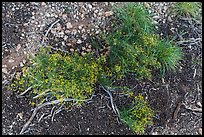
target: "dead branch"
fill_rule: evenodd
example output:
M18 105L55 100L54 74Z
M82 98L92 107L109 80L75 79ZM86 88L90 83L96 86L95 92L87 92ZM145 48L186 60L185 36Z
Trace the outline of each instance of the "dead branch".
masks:
M33 86L31 86L27 88L24 92L17 96L18 97L22 96L28 92L28 91L32 89Z
M55 101L46 102L43 104L39 104L34 110L31 117L30 118L26 123L26 125L25 123L20 133L18 134L23 134L24 132L28 127L30 123L31 123L38 111L40 109L43 107L50 105L52 105L57 104L61 102L60 100L53 100ZM75 99L71 98L67 98L62 100L63 102L72 101L87 101L92 100L92 99L94 95L92 94L91 98L84 100Z
M198 112L202 113L202 108L193 108L189 107L185 104L184 103L181 105L184 105L186 109L190 110L194 112Z
M50 26L46 32L44 37L43 37L41 45L44 45L44 41L46 37L47 37L49 32L55 24L59 22L61 20L59 19L57 20L52 24Z
M103 90L107 92L110 97L111 105L113 110L116 115L120 118L120 115L117 107L113 102L113 98L111 92L108 91L110 90L108 90L104 87L102 85L100 86L104 89Z

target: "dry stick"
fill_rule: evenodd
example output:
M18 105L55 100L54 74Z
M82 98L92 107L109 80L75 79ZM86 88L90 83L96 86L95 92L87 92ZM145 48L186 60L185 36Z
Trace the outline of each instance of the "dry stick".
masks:
M193 111L200 112L202 113L202 108L191 108L187 106L185 106L187 105L183 103L183 105L184 105L186 109Z
M62 101L58 100L55 100L53 101L47 102L43 104L39 104L34 110L31 117L30 118L23 127L20 133L20 134L24 134L23 133L27 128L31 122L34 118L37 113L37 112L39 109L48 105L57 104ZM63 99L64 102L71 101L87 101L92 100L93 96L93 93L91 97L92 98L85 100L81 100L70 98Z
M48 36L49 31L51 30L54 25L60 21L60 19L59 19L52 24L51 25L48 29L47 32L46 32L44 37L43 37L41 45L45 44L44 43L44 39Z
M33 86L31 86L24 91L24 92L19 95L19 96L23 96L25 94L30 90L31 90Z
M102 86L101 86L104 90L105 91L107 92L110 97L111 105L113 110L116 115L120 117L120 115L116 105L114 105L113 100L112 94Z

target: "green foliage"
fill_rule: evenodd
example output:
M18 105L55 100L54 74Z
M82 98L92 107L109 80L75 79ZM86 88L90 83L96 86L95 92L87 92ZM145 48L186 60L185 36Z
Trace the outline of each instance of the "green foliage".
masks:
M173 45L167 40L160 40L159 37L153 34L153 25L151 24L151 20L150 16L144 9L143 5L128 4L123 7L115 7L116 20L119 20L120 23L114 22L113 26L113 30L108 34L102 34L102 38L106 45L110 45L110 51L107 57L107 65L109 68L109 75L116 79L120 79L124 78L127 74L131 74L135 79L139 80L143 78L151 79L151 73L153 69L161 69L162 71L174 69L178 66L178 62L181 58L181 53L179 48Z
M58 53L48 54L49 50L45 49L41 49L38 55L30 58L30 65L23 68L23 74L17 82L16 84L18 85L20 90L23 91L27 89L28 87L33 86L32 91L36 97L42 100L49 95L50 95L56 99L61 100L68 98L72 98L80 101L75 101L79 104L83 102L79 100L84 100L90 98L92 94L94 85L96 83L100 67L100 63L103 57L99 58L94 58L91 54L87 54L84 56L79 56L76 52L72 55L62 55Z
M123 108L120 111L120 117L122 121L130 127L130 129L137 133L144 133L145 127L148 125L152 125L152 118L154 114L153 112L147 103L142 96L143 95L139 95L134 97L134 100L131 106Z
M180 17L181 16L190 16L196 18L199 16L200 12L199 10L201 9L201 3L197 2L176 2L173 6L171 10L172 10L172 12L176 14L176 15Z
M128 3L128 4L123 5L122 7L116 6L114 6L114 9L113 9L115 13L117 23L115 23L112 25L117 27L119 25L121 28L123 33L130 34L131 34L132 31L135 31L139 33L146 32L151 33L153 30L153 25L152 20L148 12L143 5L139 4ZM117 31L117 28L116 29ZM132 29L133 28L135 29Z
M166 71L167 71L171 70L176 71L176 69L179 65L178 59L179 60L183 59L182 58L182 54L181 49L174 45L168 40L160 40L159 42L158 40L158 45L156 50L157 52L157 56L158 60L161 64L161 71L163 75Z

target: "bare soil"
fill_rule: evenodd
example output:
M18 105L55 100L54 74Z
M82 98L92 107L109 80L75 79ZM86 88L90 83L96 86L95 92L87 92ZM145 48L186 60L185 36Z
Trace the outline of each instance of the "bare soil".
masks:
M162 81L156 73L151 81L147 81L139 82L128 79L120 83L122 85L127 85L135 89L136 93L140 93L143 94L156 114L154 118L154 125L147 127L145 134L159 134L164 135L168 134L173 135L192 135L203 134L199 130L202 126L202 113L190 110L185 107L185 105L192 108L199 108L198 102L202 103L202 51L202 41L193 44L187 41L186 45L182 44L179 45L182 49L184 56L180 67L177 72L168 72ZM50 114L53 106L46 107L40 110L25 133L26 134L57 135L74 135L78 134L83 135L104 135L108 134L125 135L131 135L135 134L125 125L118 122L116 117L110 106L110 100L104 92L96 87L96 93L92 101L83 105L82 107L78 108L73 107L71 110L62 110L60 113L56 114L52 122ZM26 53L24 53L23 47L16 51L17 44L22 44L20 40L22 29L26 29L21 24L25 23L31 16L31 11L26 11L27 7L25 5L25 8L11 13L10 9L2 9L2 43L9 43L14 46L7 46L7 49L3 48L2 51L4 54L2 58L2 65L7 65L8 74L2 73L2 134L6 135L10 134L19 134L23 126L30 117L34 108L30 103L32 99L28 96L21 98L17 98L17 92L9 91L6 87L14 72L19 72L20 68L19 63L25 59ZM170 29L168 23L164 24L160 23L160 25L158 33L163 32L165 37L169 36L176 37L176 41L187 40L191 38L202 38L202 33L201 24L188 19L186 20L180 20L172 22L174 27L178 29L173 32ZM114 94L114 101L119 108L127 105L132 101ZM16 63L9 63L9 59L14 59ZM185 30L185 35L181 36L181 31ZM38 122L38 121L42 115L45 115L43 119Z

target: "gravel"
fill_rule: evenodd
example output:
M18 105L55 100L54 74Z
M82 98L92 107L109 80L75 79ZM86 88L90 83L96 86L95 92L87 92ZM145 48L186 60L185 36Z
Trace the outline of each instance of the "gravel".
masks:
M112 5L116 4L121 5L126 3L103 2L59 2L12 2L8 3L4 2L2 5L2 45L3 49L2 54L2 58L9 57L10 49L14 49L21 57L21 52L25 54L29 53L34 54L38 48L42 43L42 39L45 34L48 30L51 25L58 19L60 19L59 23L55 24L52 28L48 34L47 38L44 39L46 44L50 45L57 48L72 52L77 51L81 52L81 56L82 55L93 50L93 45L90 44L89 38L90 36L97 35L101 32L108 32L109 30L111 18L114 14L111 8ZM169 7L174 3L170 2L144 2L144 6L148 8L148 12L152 14L155 25L157 23L156 30L160 24L165 24L167 14ZM8 58L8 65L2 64L2 73L9 75L8 72L11 72L9 68L11 64L16 63L16 58ZM12 128L12 123L10 123L11 129L2 128L2 132L5 134L15 134ZM21 68L27 61L23 58L17 62ZM168 16L167 21L171 23L174 19L170 16ZM202 128L199 128L197 133L202 134ZM153 134L160 134L159 131L154 131ZM175 31L173 25L169 30ZM17 116L21 119L21 113ZM164 35L161 31L159 35ZM15 64L12 68L18 66ZM89 128L84 129L89 131Z

